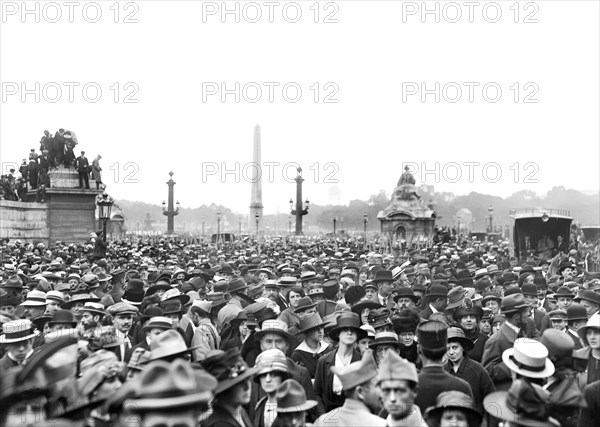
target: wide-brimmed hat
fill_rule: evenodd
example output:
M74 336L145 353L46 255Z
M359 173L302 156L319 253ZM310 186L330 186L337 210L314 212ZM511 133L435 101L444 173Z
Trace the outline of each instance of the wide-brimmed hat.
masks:
M258 367L249 368L237 349L233 349L225 353L223 350L213 350L208 352L202 364L206 371L217 379L218 384L213 394L217 395L252 377L258 371Z
M480 306L473 304L467 300L463 306L459 307L453 312L453 317L458 323L462 317L470 315L474 316L477 318L481 319L483 315L483 310Z
M276 392L277 406L277 413L289 413L305 411L309 410L317 406L318 402L314 400L306 400L306 393L303 387L295 379L287 379L281 383Z
M161 304L166 302L171 301L177 300L180 301L182 306L189 302L190 298L187 294L182 294L178 289L174 288L173 288L164 293L161 297Z
M310 315L301 319L300 318L299 326L300 332L296 334L298 335L302 334L314 329L324 327L326 323L322 320L320 315L318 313L314 313Z
M398 335L394 332L379 332L375 334L374 341L369 344L369 348L376 352L377 347L384 345L391 346L397 348L401 348L402 344L399 341Z
M470 351L474 347L474 343L466 337L465 333L461 328L455 327L449 327L447 334L447 342L455 341L460 343L465 351L466 352Z
M263 336L270 333L277 334L285 338L288 342L292 342L293 337L288 331L288 325L284 322L280 320L276 319L268 319L263 322L260 330L255 332L254 336L256 341L260 341Z
M505 314L517 312L526 307L528 307L528 305L523 294L518 293L507 296L504 297L501 302L501 310L502 314Z
M447 303L446 309L453 309L462 305L463 302L467 293L467 292L463 287L459 285L459 286L453 288L449 291L447 296L448 300L448 305Z
M284 380L289 378L290 374L286 356L280 349L270 349L262 352L256 357L255 365L258 369L253 380L258 382L260 376L267 373L274 372L280 372Z
M596 292L589 290L582 290L574 299L574 301L577 302L581 300L585 300L599 305L600 307L600 294Z
M124 406L135 412L150 410L157 410L169 408L188 407L195 407L201 402L209 402L213 397L213 392L218 384L217 380L210 374L202 370L194 370L187 361L177 360L170 363L159 360L148 364L134 384L134 398L125 400Z
M458 409L467 415L467 421L469 426L480 426L483 416L483 415L478 412L471 397L460 391L453 390L451 391L445 391L438 395L436 405L428 408L425 413L424 417L429 427L439 427L442 415L446 409Z
M12 276L3 283L0 287L10 289L20 289L24 286L23 285L22 281L17 277L19 276Z
M33 323L28 319L18 319L13 321L7 322L2 325L3 332L0 336L0 344L14 343L28 340L36 336L37 334L33 329Z
M247 288L248 286L244 280L244 279L240 278L236 278L229 282L228 288L227 290L230 294L233 293L241 291Z
M153 338L150 344L150 361L175 357L177 356L181 356L194 350L200 346L195 346L188 348L181 334L176 330L171 328L166 330Z
M46 293L36 290L31 290L27 295L25 301L20 304L22 306L29 306L33 307L36 306L40 307L41 306L45 306L48 304L46 300Z
M60 309L55 311L52 317L52 320L48 322L48 326L59 325L68 325L74 328L78 323L75 319L74 314L69 310Z
M508 391L493 392L484 398L484 409L494 417L505 420L520 426L531 427L560 427L560 423L554 419L548 416L548 412L547 408L549 397L549 392L536 385L524 380L516 379L512 384Z
M343 311L337 318L336 322L336 326L329 331L329 335L333 340L338 341L340 332L344 329L352 329L356 331L358 335L357 341L367 337L367 332L360 328L361 325L360 316L356 313L348 311Z
M366 299L367 300L362 300L351 306L351 311L356 313L360 315L364 309L374 310L379 309L385 307L379 303L372 300Z
M585 344L589 345L587 338L587 331L590 329L595 329L600 331L600 314L596 313L590 317L585 326L579 328L577 332L580 337Z
M553 374L555 370L553 363L548 358L548 351L546 347L537 340L526 338L518 338L515 342L512 348L505 350L502 355L502 359L508 368L517 373L523 376L531 378L546 378Z
M297 313L308 309L316 306L320 302L313 302L311 298L307 296L306 296L299 299L297 306L294 310L295 313Z

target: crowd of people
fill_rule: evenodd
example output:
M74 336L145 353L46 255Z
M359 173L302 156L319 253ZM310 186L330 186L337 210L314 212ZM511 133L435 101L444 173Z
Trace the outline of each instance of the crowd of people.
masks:
M142 238L134 241L113 241L100 256L91 244L36 244L2 240L2 282L0 288L0 382L0 425L271 427L278 426L581 426L594 426L600 414L600 273L586 271L575 250L562 255L555 266L549 261L523 263L511 257L505 246L450 240L400 253L384 254L369 250L357 241L333 239L287 242L266 239L260 243L205 244L166 238L150 240Z
M39 152L32 148L27 159L23 159L18 171L14 168L10 168L8 173L0 176L0 200L21 201L27 201L27 191L36 190L35 202L45 202L45 189L50 188L52 184L49 172L60 167L75 169L79 177L79 187L83 189L90 189L89 183L90 175L96 184L96 189L103 188L100 163L101 158L100 154L93 160L91 166L83 150L79 156L75 156L74 149L78 144L77 135L72 131L61 128L53 135L46 129L40 141Z

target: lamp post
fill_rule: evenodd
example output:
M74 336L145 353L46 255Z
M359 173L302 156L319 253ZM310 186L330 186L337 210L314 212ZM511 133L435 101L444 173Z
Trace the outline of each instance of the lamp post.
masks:
M340 217L340 233L343 234L343 217Z
M288 234L291 235L292 219L292 218L290 215L288 218Z
M206 235L205 234L205 217L202 217L202 236Z
M97 205L99 209L99 217L102 221L103 225L103 236L102 238L105 243L106 241L106 235L107 221L110 219L112 207L114 202L112 198L106 193L101 194L97 196Z
M216 240L217 246L218 246L220 242L220 229L221 217L221 213L219 209L217 212L217 242Z
M256 232L256 239L258 243L259 237L259 224L260 216L258 212L256 213L255 214Z
M306 199L304 208L303 210L302 203L302 183L304 180L302 177L302 168L298 166L297 171L297 177L295 178L296 184L296 197L295 210L294 207L294 203L292 199L290 199L290 207L291 215L294 215L296 218L296 222L295 235L302 235L302 217L308 214L309 205L309 201L310 200Z
M179 211L179 201L177 201L177 206L174 210L173 200L174 202L174 186L176 183L172 180L173 173L171 170L169 173L170 178L167 184L169 188L168 193L168 207L164 206L166 205L164 199L162 203L163 207L163 215L167 216L168 221L167 224L167 235L174 235L174 216L178 215Z
M490 205L488 208L488 213L489 213L488 217L489 223L489 228L488 232L491 233L493 232L493 226L494 210L492 206Z
M240 217L238 218L239 232L239 236L243 235L242 234L242 218Z
M337 221L337 217L334 217L332 221L333 221L333 235L336 236L336 229Z

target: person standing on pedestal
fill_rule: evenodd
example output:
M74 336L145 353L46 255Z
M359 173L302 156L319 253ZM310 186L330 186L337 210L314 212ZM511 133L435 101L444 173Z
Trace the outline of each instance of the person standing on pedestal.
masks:
M29 157L28 170L27 172L28 180L31 189L36 189L38 184L38 156L32 148Z
M100 166L99 162L102 157L99 155L93 160L92 165L92 176L96 183L96 189L100 189L100 185L102 184L101 173L102 169Z
M81 151L81 155L76 159L76 166L78 171L79 177L79 184L80 188L84 188L83 184L85 181L85 189L90 189L89 184L89 176L90 168L88 160L85 156L85 151Z

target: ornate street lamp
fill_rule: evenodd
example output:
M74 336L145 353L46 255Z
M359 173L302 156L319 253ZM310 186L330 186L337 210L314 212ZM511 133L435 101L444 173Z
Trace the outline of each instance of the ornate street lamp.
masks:
M489 223L489 233L492 233L493 231L493 226L494 210L491 204L488 208L488 213L489 213L488 217Z
M291 215L294 215L296 218L296 224L295 235L302 235L302 217L308 214L309 205L309 201L310 200L306 199L304 209L302 206L302 183L304 180L302 177L302 168L298 166L297 171L297 177L295 178L296 184L296 188L297 192L296 197L295 210L294 207L294 201L290 198L290 207Z
M113 199L106 193L101 194L103 195L98 195L96 201L97 205L99 209L99 217L102 221L103 225L103 236L102 238L104 242L106 242L107 226L107 221L110 220L112 207L114 203Z
M167 216L168 221L167 224L167 234L170 235L174 234L174 216L178 215L179 211L179 201L176 202L176 209L173 204L174 198L174 186L176 183L172 180L173 173L172 170L169 174L170 178L167 184L169 188L168 193L168 207L163 199L162 203L163 209L163 215Z
M238 218L239 232L239 236L243 235L242 234L242 218L240 217Z
M363 215L364 233L364 245L366 248L367 240L367 230L368 216L366 213Z

